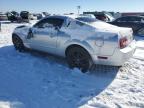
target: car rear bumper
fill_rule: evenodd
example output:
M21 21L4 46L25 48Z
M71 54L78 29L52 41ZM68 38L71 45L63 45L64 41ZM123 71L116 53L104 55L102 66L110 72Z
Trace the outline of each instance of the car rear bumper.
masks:
M101 56L96 55L92 55L93 60L94 64L110 65L115 66L121 66L122 65L133 56L134 53L136 48L135 40L133 41L132 41L130 45L125 48L122 49L116 48L112 56L103 56L99 55Z

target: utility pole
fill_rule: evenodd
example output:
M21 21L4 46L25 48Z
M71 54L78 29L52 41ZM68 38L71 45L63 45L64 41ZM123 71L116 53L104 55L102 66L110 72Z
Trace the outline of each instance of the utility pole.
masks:
M77 5L78 14L79 16L81 7L80 4L78 7Z
M1 21L0 23L0 33L1 31Z

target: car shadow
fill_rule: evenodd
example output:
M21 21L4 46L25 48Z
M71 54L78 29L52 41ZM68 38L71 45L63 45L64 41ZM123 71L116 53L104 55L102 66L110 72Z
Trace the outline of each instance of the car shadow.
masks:
M117 74L119 69L115 67L109 66L96 65L94 69L89 72L84 74L77 69L70 70L68 67L65 59L50 54L35 52L37 51L30 51L22 53L16 52L13 46L5 46L0 48L0 101L17 101L21 103L23 103L24 108L48 108L46 107L53 108L76 108L88 102L88 100L89 100L98 95L102 92L112 83L115 78Z

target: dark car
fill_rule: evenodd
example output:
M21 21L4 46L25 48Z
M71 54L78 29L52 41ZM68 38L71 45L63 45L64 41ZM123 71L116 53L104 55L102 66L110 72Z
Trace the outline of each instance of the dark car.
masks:
M132 28L135 35L140 35L144 36L144 16L123 16L125 17L121 17L111 22L108 23L122 27L128 27Z
M41 13L37 14L36 15L38 20L42 19L43 17Z
M5 15L7 14L0 13L0 21L4 21L8 20L7 16Z
M24 22L29 22L30 18L30 13L27 11L21 11L20 14L21 17Z
M9 21L14 22L21 22L21 19L18 12L14 11L10 12L8 12L7 15Z

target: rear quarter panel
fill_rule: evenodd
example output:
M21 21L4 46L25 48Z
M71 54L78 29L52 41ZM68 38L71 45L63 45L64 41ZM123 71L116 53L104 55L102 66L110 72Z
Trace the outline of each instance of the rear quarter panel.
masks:
M107 36L110 34L106 34L108 35L105 35L104 40L104 44L101 48L100 51L100 55L106 56L110 56L113 55L114 52L117 47L118 49L118 35L114 34L116 35L112 34L111 35L113 36Z
M65 55L65 50L68 46L76 44L77 45L79 45L86 49L91 55L112 55L116 47L118 47L118 36L116 34L107 32L98 31L92 27L84 27L83 29L79 28L75 29L67 28L62 28L58 35L57 47L58 51L58 55ZM96 44L98 43L102 44L100 45ZM84 28L88 28L89 29L84 29ZM83 31L86 30L88 31Z

